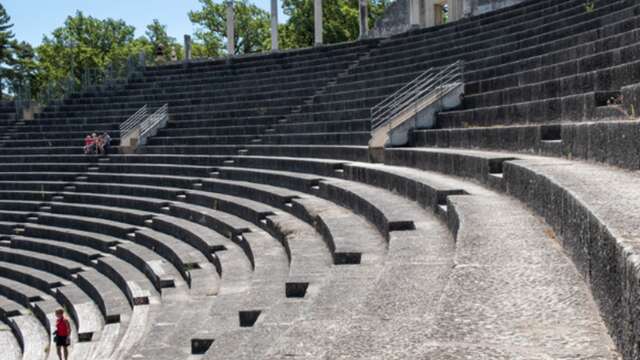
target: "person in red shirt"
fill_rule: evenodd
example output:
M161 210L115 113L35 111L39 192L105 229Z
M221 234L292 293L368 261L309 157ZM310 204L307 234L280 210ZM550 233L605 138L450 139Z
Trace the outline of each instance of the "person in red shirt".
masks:
M59 309L55 311L56 321L56 329L54 332L54 341L56 345L57 354L59 360L68 360L68 348L70 345L71 327L69 321L65 318L63 309ZM62 353L65 353L63 358Z
M84 140L84 153L87 154L91 153L94 145L95 140L91 135L87 135Z

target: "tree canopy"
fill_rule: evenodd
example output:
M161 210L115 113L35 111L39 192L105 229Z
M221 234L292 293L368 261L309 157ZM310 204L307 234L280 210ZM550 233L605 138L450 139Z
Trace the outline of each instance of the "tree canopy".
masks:
M235 0L234 8L236 27L234 39L236 45L234 55L266 51L270 49L270 14L245 0ZM194 36L202 43L199 51L204 51L204 55L211 57L218 56L226 53L227 34L226 19L226 3L216 3L212 0L199 0L201 9L196 11L192 11L188 14L190 21L199 27Z
M323 41L328 44L355 40L359 37L359 15L358 0L323 0ZM282 48L299 48L312 46L314 41L314 33L313 0L283 0L283 11L289 18L286 24L280 27ZM385 8L391 0L370 0L369 5L369 25L373 27L374 21L381 16Z
M214 57L225 54L227 38L226 29L226 3L216 3L212 0L199 0L201 9L189 12L189 18L198 28L195 35L200 44L195 44L194 55ZM270 14L245 0L235 0L234 7L236 22L235 40L236 44L236 54L254 53L270 50ZM301 48L312 46L314 30L313 0L282 0L282 6L283 10L288 19L286 23L279 26L279 40L281 49ZM359 17L358 0L323 0L323 7L324 39L325 43L335 43L356 40L359 35ZM373 26L376 19L380 17L391 0L370 0L369 9L369 25Z
M145 50L150 46L148 41L136 40L134 36L135 28L120 20L115 20L110 18L102 20L87 16L79 11L74 15L67 18L63 26L55 29L50 36L45 36L41 44L36 50L37 58L40 65L40 75L44 81L53 81L62 79L70 76L79 80L87 69L102 69L113 63L124 61L130 55Z
M16 43L12 29L13 25L11 22L11 17L7 14L6 10L2 4L0 4L0 96L4 87L10 80L12 73L12 68L15 64L15 60L14 56L17 43Z
M147 25L145 34L149 41L154 54L147 54L150 56L155 56L155 51L160 45L164 50L164 61L171 60L172 50L175 54L177 60L183 59L182 49L182 45L179 44L174 37L169 36L167 32L167 26L160 23L159 19L154 19L151 24ZM138 41L144 42L145 38Z
M71 79L79 83L90 69L106 69L114 64L123 64L129 56L144 52L149 60L166 61L171 60L172 49L179 60L183 57L182 44L167 33L167 27L156 18L146 26L144 36L136 37L134 27L119 19L98 19L79 11L68 17L63 24L44 37L41 44L34 48L30 44L16 40L12 28L11 17L0 3L0 91L28 81L34 93L50 82ZM189 12L187 16L196 27L192 52L193 57L214 57L226 55L227 32L226 25L226 2L210 0L199 0L199 8ZM235 55L269 51L271 46L270 35L270 13L257 7L248 0L234 0L235 24ZM285 49L313 46L313 0L281 0L282 9L288 18L286 23L279 25L280 48ZM333 43L355 40L358 36L358 0L323 0L324 43ZM369 13L370 26L381 15L390 0L370 0ZM156 58L156 50L160 44L165 50L163 58Z

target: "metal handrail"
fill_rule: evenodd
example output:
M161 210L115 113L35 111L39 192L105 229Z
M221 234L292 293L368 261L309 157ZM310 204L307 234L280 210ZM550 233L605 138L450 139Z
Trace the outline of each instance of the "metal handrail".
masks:
M147 137L152 136L156 133L158 128L164 126L168 120L168 104L165 104L155 112L149 116L139 126L140 130L139 141L140 144L144 144Z
M144 145L148 137L156 135L158 129L165 126L169 118L168 104L164 104L152 114L148 116L148 108L147 104L142 107L120 125L120 138L123 139L137 131L137 142L135 146Z
M144 105L126 120L120 124L119 128L120 132L120 137L123 138L128 135L141 123L147 118L148 109L147 105Z
M387 103L392 102L396 97L396 95L409 92L413 88L420 84L422 80L430 77L434 75L433 67L428 69L428 70L422 73L417 77L402 87L397 90L379 103L374 106L371 110L373 114L379 112Z
M419 77L420 81L415 82L408 87L403 87L401 92L392 97L385 98L386 102L381 104L376 108L372 109L372 117L382 118L390 115L393 111L409 101L414 97L416 93L421 91L420 88L429 88L436 78L437 73L432 71L425 76Z
M447 90L447 85L463 81L463 62L460 60L456 62L438 70L439 69L430 68L374 106L371 108L371 129L375 130L387 124L399 114L411 106L419 103L421 99L434 96Z

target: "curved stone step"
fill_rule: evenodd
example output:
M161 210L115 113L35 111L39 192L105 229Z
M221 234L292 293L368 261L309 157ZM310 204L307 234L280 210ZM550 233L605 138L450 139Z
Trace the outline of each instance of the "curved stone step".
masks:
M32 315L28 314L14 317L12 319L20 330L24 343L24 348L22 354L22 359L39 360L43 360L48 358L49 354L52 350L50 345L49 336L37 319Z
M97 220L83 217L73 216L48 215L40 213L39 221L60 225L65 224L69 226L94 231L92 235L83 231L71 233L65 233L65 238L78 243L88 239L93 243L95 248L101 251L119 254L141 268L160 289L172 283L168 279L165 281L153 271L153 267L147 266L148 261L127 256L146 252L148 260L157 263L153 255L139 246L134 254L124 248L137 246L133 244L125 246L120 244L130 240L159 252L169 259L190 284L191 272L196 271L205 271L209 267L204 265L202 260L187 244L194 246L209 257L219 270L220 264L212 255L215 251L231 244L229 240L225 239L200 225L161 215L155 216L155 222L146 215L145 225L162 230L174 236L167 235L153 230L136 228L127 224L104 220ZM114 233L124 239L115 239L94 232ZM62 206L51 203L45 203L52 211ZM32 226L26 230L32 232L41 228ZM215 279L210 279L209 283L215 283ZM78 240L78 236L85 238L82 241ZM177 256L176 251L181 251L181 255ZM84 194L84 200L90 195ZM151 224L146 224L147 220L151 220ZM107 226L103 231L101 225ZM73 233L77 236L69 238ZM9 207L16 205L12 202ZM160 202L163 206L167 202ZM176 240L175 236L183 240ZM162 273L171 273L166 270Z
M241 235L245 241L249 243L254 253L258 254L254 260L255 265L253 274L252 281L266 281L277 284L280 283L285 283L289 275L289 258L283 246L273 238L266 231L255 231Z
M415 148L389 150L388 162L425 168L437 168L441 171L472 178L493 185L496 177L500 179L501 187L530 206L539 214L544 217L560 236L562 244L590 285L605 322L611 331L616 335L615 340L619 348L632 353L628 345L636 336L634 332L622 331L621 312L625 310L615 305L633 288L628 285L634 283L620 278L627 268L633 266L635 250L632 239L636 237L639 211L633 197L620 197L616 190L624 187L626 194L634 194L638 181L633 173L593 164L550 158L496 152L450 149ZM457 164L470 163L475 171L465 172L458 167L444 166L438 159L456 159ZM488 167L493 162L501 166Z
M88 232L99 233L99 235L91 235L97 240L105 242L105 246L100 246L96 249L110 252L135 266L146 274L153 283L158 291L164 288L175 287L178 278L177 269L172 267L152 249L137 244L132 234L137 232L138 228L132 228L129 224L106 220L98 220L81 216L71 216L66 214L63 216L37 213L37 224L43 223L51 226L73 228ZM119 237L119 240L111 240L105 235L110 234ZM29 233L30 229L28 226L25 233ZM107 245L116 244L113 246Z
M261 203L232 196L192 190L186 191L179 188L166 188L136 185L85 183L76 183L77 190L106 194L117 195L153 197L163 199L172 199L179 195L185 195L179 200L210 206L214 204L216 208L235 215L253 223L260 227L267 227L275 232L274 236L283 238L283 234L279 229L277 217L274 217L274 209ZM55 190L60 189L62 183L42 182L0 183L0 189L3 185L10 188L17 184L20 189L42 189ZM74 198L74 193L59 193L64 198ZM215 250L218 245L211 249Z
M79 287L69 284L57 289L56 294L59 301L65 304L76 324L77 340L79 342L90 341L97 334L96 339L102 336L101 332L104 322L102 315L96 305Z
M20 311L22 315L30 315L40 323L40 327L49 336L52 332L52 323L54 325L55 311L60 308L62 304L58 303L54 298L35 288L20 282L4 277L0 277L0 295L20 305L25 309ZM27 340L23 335L20 340L24 345ZM18 331L14 328L14 334L18 335Z
M27 223L21 225L23 230L21 234L31 237L49 239L54 239L53 243L32 243L28 241L19 247L27 249L31 246L41 248L55 244L71 244L85 247L90 246L93 250L89 252L79 251L72 246L67 253L74 259L87 264L96 259L100 258L101 254L113 254L136 267L152 282L159 292L166 287L173 287L178 273L155 253L148 249L125 240L119 240L110 236L88 231L74 229L70 220L91 221L91 218L49 217L56 221L43 221L45 224L56 224L56 226ZM19 237L12 237L10 246L19 246L13 242L27 241ZM39 215L34 222L46 220L46 215ZM0 218L6 220L7 211L0 211Z
M0 295L0 327L2 327L2 337L8 347L7 352L8 356L17 353L19 359L25 358L44 359L48 354L49 350L48 333L49 329L43 324L41 320L34 315L28 305L23 306L7 297Z
M128 317L129 309L129 304L124 295L114 283L95 269L83 268L82 264L53 256L30 251L0 247L0 257L2 261L29 267L43 271L52 273L74 282L86 293L91 297L101 311L105 319L105 323L110 323L125 322Z
M4 296L0 296L0 316L3 320L11 317L19 315L25 311L22 306L16 302Z
M69 223L69 220L80 220L83 218L79 217L71 217L62 221L64 223ZM25 233L30 234L32 231L32 225L28 224L25 229ZM115 253L116 255L123 251L119 249L124 247L125 246L119 244L117 245L116 246L116 250L117 249ZM160 220L156 218L154 224L162 225L162 221L158 221ZM97 249L106 248L110 244L106 244L108 245L102 246L97 245ZM236 274L237 272L238 271L233 271L233 269L226 269L230 272L227 273ZM97 261L101 261L102 258L101 258ZM165 224L169 225L169 222ZM91 235L94 237L97 235ZM38 234L41 235L43 234Z
M272 216L271 215L268 219L267 223L272 224L270 225L274 228L278 228L279 227L277 219ZM160 225L164 222L160 221L155 221L153 225L151 226L159 226L163 227ZM164 221L165 224L170 225L169 223L165 222ZM64 199L67 200L70 198L68 197ZM179 204L175 206L181 206ZM172 204L172 208L174 207ZM311 235L312 237L314 236L312 235Z
M26 237L13 237L10 244L14 248L56 255L62 257L71 255L73 259L89 266L94 267L100 272L114 281L115 284L126 294L129 301L132 306L139 305L144 305L157 300L158 294L151 282L144 274L131 265L109 254L102 253L86 246L78 245L45 239L41 239Z
M147 154L165 154L172 155L179 154L202 155L235 155L239 152L253 155L276 156L289 156L296 154L302 157L312 157L349 160L364 161L368 161L369 155L367 146L347 145L301 145L251 145L217 146L213 145L191 146L146 146L143 151ZM0 152L0 156L7 155ZM21 154L18 151L14 154Z
M199 251L172 236L158 232L146 227L134 228L132 232L125 231L119 235L125 239L119 240L120 244L116 246L116 251L127 247L124 243L131 241L154 251L171 262L187 283L191 286L191 273L196 272L205 272L207 267L205 264L208 260L201 255ZM81 204L54 202L56 203L24 200L0 200L0 209L18 209L35 211L79 215L91 215L95 218L105 218L123 223L122 229L132 229L132 226L148 226L155 215L147 212L133 210L126 208ZM23 193L13 194L15 199L36 199L41 198L41 193ZM47 200L55 194L48 193ZM215 283L214 279L209 279L208 283ZM6 198L5 194L0 194L0 198ZM124 221L131 224L124 226ZM198 274L197 278L205 278ZM209 275L216 277L214 272ZM137 248L139 252L144 250Z
M117 359L122 358L122 354L134 348L139 341L144 337L146 333L145 329L150 317L149 312L150 312L149 305L142 305L133 307L125 330L120 332L116 336L115 347L107 347L99 348L97 352L94 355L96 359L100 359L101 354L110 353L110 358Z
M277 187L257 185L236 181L231 182L222 180L208 179L203 179L200 181L203 190L207 190L214 191L236 196L242 195L253 200L264 202L276 207L282 208L283 204L287 204L289 200L294 198L299 195L293 192L284 190ZM145 175L140 174L125 176L114 174L101 174L100 176L96 176L98 181L103 181L117 179L122 179L122 182L133 182L137 183L149 181L153 182L149 185L155 185L152 179ZM173 176L162 178L166 182L171 179L170 184L174 186L185 185L191 181L197 181L190 178ZM91 174L88 179L91 180L95 178Z
M118 323L113 323L111 324L106 324L101 331L100 338L91 344L91 346L86 353L85 359L92 359L96 360L108 358L113 351L116 345L118 335L121 331L122 326Z
M382 318L353 317L348 326L340 326L337 319L313 323L297 322L266 352L267 357L320 354L331 358L349 357L362 359L380 356L425 357L465 353L480 357L501 355L511 357L530 356L531 348L558 357L579 353L595 357L614 358L613 346L587 288L573 265L550 235L547 227L515 201L491 193L466 196L451 195L448 200L451 210L458 220L455 264L445 256L438 262L425 260L430 264L390 261L381 275L362 297L366 299L358 309L363 312L373 311ZM387 347L382 340L391 331L405 341L420 345L400 349ZM327 335L329 331L338 339L327 351L315 343ZM416 300L407 298L406 294L416 293L417 287L427 287ZM211 351L222 351L227 348L224 343L212 346ZM484 212L487 206L497 210L502 216ZM364 346L353 352L352 343L362 341ZM434 276L439 265L441 277ZM576 333L576 327L584 330ZM511 345L504 348L505 341Z
M393 233L394 238L389 244L388 269L380 264L368 264L355 267L336 268L329 275L310 282L303 304L292 299L269 308L260 315L260 319L250 333L231 330L217 335L207 354L207 358L215 358L221 354L242 358L262 357L277 358L286 354L312 356L316 347L323 347L318 354L328 350L326 345L320 340L349 327L350 319L362 317L369 319L375 316L388 317L403 315L409 317L424 316L426 308L433 311L433 303L427 302L430 294L437 303L440 292L446 285L446 275L451 271L454 245L447 230L436 217L418 209L420 215L415 236L410 237L402 232ZM273 349L284 349L282 353L278 352ZM385 280L378 280L382 275ZM408 296L413 293L421 295ZM415 279L410 276L420 276ZM402 287L398 289L399 281Z
M79 341L90 341L96 333L100 331L104 323L104 320L93 300L76 285L49 273L28 267L10 263L0 262L0 274L4 277L26 284L55 297L59 303L63 305L69 311L69 315L76 325L77 337Z
M11 330L11 328L6 324L0 321L0 346L3 350L3 357L6 357L7 360L22 360L22 352L18 342Z
M338 257L342 256L341 254L346 255L343 257L347 258L349 254L356 253L353 251L349 251L349 249L339 249L338 253ZM271 200L272 203L277 203L285 199L292 196L289 191L290 195L285 195L288 193L284 192L281 198L281 200ZM223 182L217 181L212 181L210 182L216 185L228 185ZM321 222L322 226L326 227L328 221L332 221L331 220L330 216L327 221L322 221ZM330 240L330 244L334 244L335 242L330 235L325 237ZM262 187L270 191L274 191L274 188L270 188ZM301 204L297 201L294 201L295 204ZM345 261L347 260L336 260L339 262ZM208 182L210 181L205 181ZM330 245L333 246L335 245Z
M586 284L570 260L563 252L549 228L515 201L495 196L453 196L448 199L459 220L459 229L457 233L456 265L434 323L435 333L432 337L441 341L482 344L487 350L474 349L479 355L485 352L506 351L510 357L528 356L531 348L554 357L572 356L579 353L587 357L611 358L616 356L613 345ZM493 209L489 217L483 210L488 207ZM502 348L505 343L514 345L509 349ZM527 338L522 344L517 339Z
M411 210L406 206L404 201L392 194L387 194L383 197L378 196L379 190L360 184L331 179L332 180L319 181L315 184L318 196L329 200L352 210L366 217L372 224L376 225L381 233L386 237L390 231L409 230L414 226L411 217ZM244 169L244 174L250 173L258 175L255 180L248 178L247 180L259 182L261 179L271 184L277 183L281 178L287 178L291 181L305 181L313 180L294 173ZM234 183L238 183L237 178L232 178ZM301 188L304 186L300 185L295 188ZM234 172L230 169L229 173Z

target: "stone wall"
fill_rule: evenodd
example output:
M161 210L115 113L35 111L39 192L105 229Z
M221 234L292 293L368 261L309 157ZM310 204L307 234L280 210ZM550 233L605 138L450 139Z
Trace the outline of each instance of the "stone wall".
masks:
M410 14L411 4L411 0L396 0L387 8L384 15L375 24L369 33L369 37L386 37L406 31L411 28ZM524 0L464 0L463 7L464 16L473 16L496 10L523 2ZM433 0L424 0L428 3Z
M514 5L522 2L525 0L464 0L464 12L465 16L470 16L482 14L488 12L497 10L505 7Z
M373 27L369 32L369 37L386 37L406 31L411 28L409 11L410 11L410 0L396 0L385 10L385 14L379 19L378 19Z

